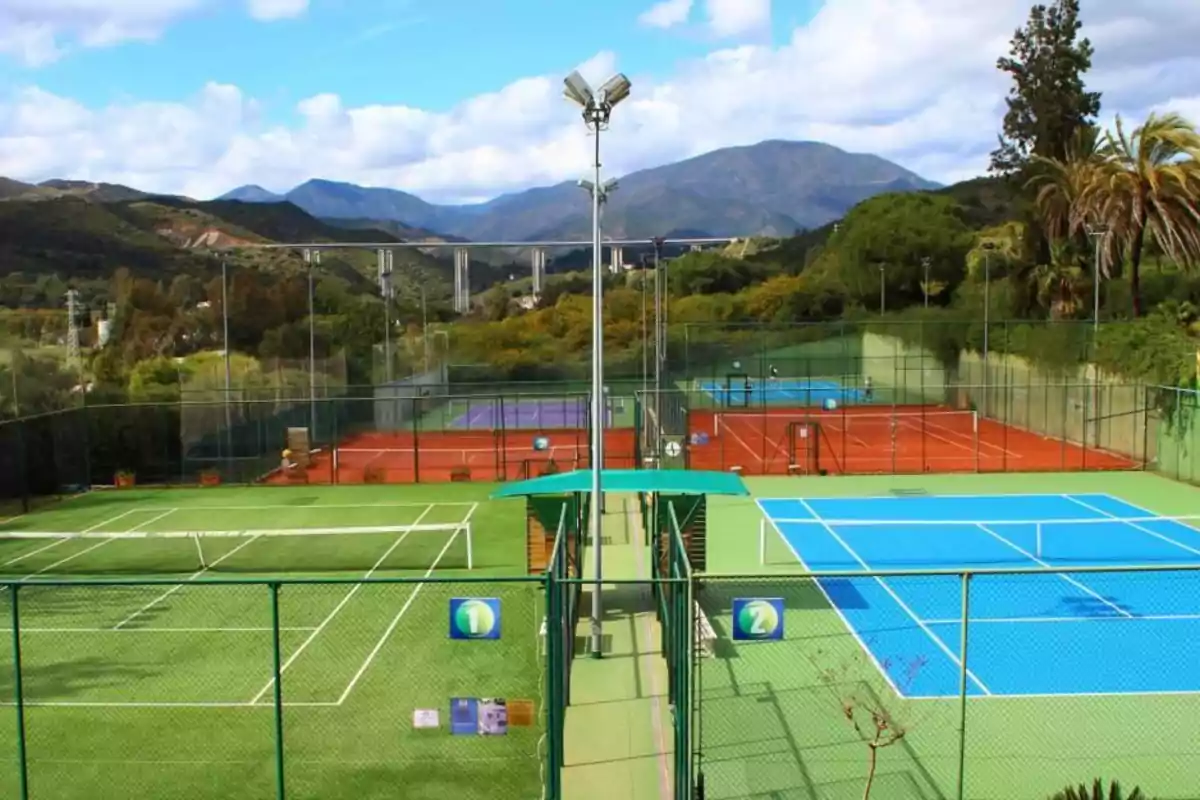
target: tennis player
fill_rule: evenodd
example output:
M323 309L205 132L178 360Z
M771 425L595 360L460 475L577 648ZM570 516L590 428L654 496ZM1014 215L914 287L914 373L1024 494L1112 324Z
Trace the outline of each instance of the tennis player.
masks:
M290 471L295 469L297 465L293 458L293 454L291 450L286 448L282 451L281 458L281 469L285 471Z
M873 398L873 384L872 379L869 375L864 378L864 396L866 401L870 402Z

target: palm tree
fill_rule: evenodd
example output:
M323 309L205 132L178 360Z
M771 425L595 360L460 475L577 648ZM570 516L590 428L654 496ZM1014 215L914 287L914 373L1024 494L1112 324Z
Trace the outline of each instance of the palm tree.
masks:
M1105 793L1103 782L1096 778L1090 790L1084 784L1077 787L1070 787L1054 795L1053 800L1147 800L1145 796L1136 786L1131 793L1127 795L1123 792L1118 782L1114 781L1109 785L1109 790Z
M1104 258L1109 264L1118 253L1128 253L1134 316L1141 316L1140 268L1147 237L1152 237L1164 254L1186 267L1200 262L1200 136L1192 124L1177 114L1152 115L1128 136L1119 116L1116 122L1116 132L1107 132L1093 162L1088 161L1086 181L1072 203L1073 211L1069 216L1080 226L1094 220L1111 233L1103 239L1105 249Z
M1085 126L1078 129L1068 146L1063 160L1033 155L1032 174L1026 184L1027 188L1035 189L1035 205L1051 241L1081 237L1088 222L1086 211L1080 201L1086 190L1093 182L1101 163L1099 155L1100 131L1096 126Z
M1060 240L1051 246L1051 263L1036 266L1029 275L1038 303L1047 310L1052 319L1063 319L1073 317L1080 306L1085 277L1085 272L1073 258L1071 248Z

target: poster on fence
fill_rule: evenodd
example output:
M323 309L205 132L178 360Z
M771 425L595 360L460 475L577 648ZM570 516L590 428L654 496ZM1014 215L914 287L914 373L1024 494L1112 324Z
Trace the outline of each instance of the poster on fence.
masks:
M415 709L413 712L413 727L418 730L429 729L436 729L440 727L440 715L437 709Z
M508 712L506 700L498 698L487 698L479 700L478 723L478 731L480 735L491 736L506 735L508 731Z
M479 702L477 698L452 698L450 702L450 727L452 735L476 735L478 731L479 719Z
M535 722L535 702L530 699L510 699L507 701L508 723L509 727L533 727Z

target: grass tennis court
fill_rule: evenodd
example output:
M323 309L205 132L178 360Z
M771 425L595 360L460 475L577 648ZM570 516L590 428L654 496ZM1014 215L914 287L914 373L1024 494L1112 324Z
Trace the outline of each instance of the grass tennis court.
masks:
M544 591L542 583L498 578L523 571L521 506L485 501L487 487L441 486L436 488L318 487L96 492L0 524L0 573L17 588L29 790L32 798L259 797L275 796L275 667L271 579L313 581L281 585L278 595L284 773L291 798L391 798L402 785L405 797L531 797L540 792L542 667L538 634ZM448 717L452 696L529 700L536 710L529 727L510 727L507 736L450 736ZM448 637L448 600L463 597L498 597L503 610L499 641L455 642ZM8 701L0 710L0 796L17 797L17 730L12 652L0 658L0 681ZM1 636L11 642L13 592L6 587L0 602ZM414 730L415 709L439 710L440 730ZM126 580L122 585L45 585L63 579Z
M1080 474L794 479L751 479L756 501L710 505L710 570L697 596L719 637L715 657L701 659L697 683L701 760L708 797L860 798L869 750L845 717L845 704L884 709L906 734L880 753L873 797L907 800L956 797L960 752L964 769L964 796L981 800L1044 800L1067 785L1101 777L1141 788L1148 798L1197 798L1194 765L1200 757L1195 721L1200 717L1200 572L1155 568L1200 565L1200 534L1194 528L1200 491L1149 474L1089 475ZM751 597L783 599L785 632L782 642L732 641L731 601ZM963 570L1039 570L1037 575L976 575L969 580L965 712L959 697L963 658ZM837 577L804 577L805 569L838 571ZM900 576L895 572L945 570L945 575ZM1146 567L1146 572L1090 572L1123 567ZM766 548L761 550L758 525L766 519Z

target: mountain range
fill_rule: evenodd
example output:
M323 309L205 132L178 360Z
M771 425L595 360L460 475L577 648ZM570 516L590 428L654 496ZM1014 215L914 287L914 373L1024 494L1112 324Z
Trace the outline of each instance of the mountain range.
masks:
M936 184L876 155L850 153L823 143L771 140L748 146L725 148L667 165L638 171L623 177L603 210L606 236L636 238L659 236L789 236L799 229L814 229L837 219L858 202L880 193L940 188ZM504 195L483 203L464 205L437 205L404 191L313 179L279 195L256 185L241 186L218 199L253 203L291 202L314 216L333 222L352 221L349 227L379 226L378 221L396 222L408 228L473 241L522 241L590 238L590 197L573 181Z

